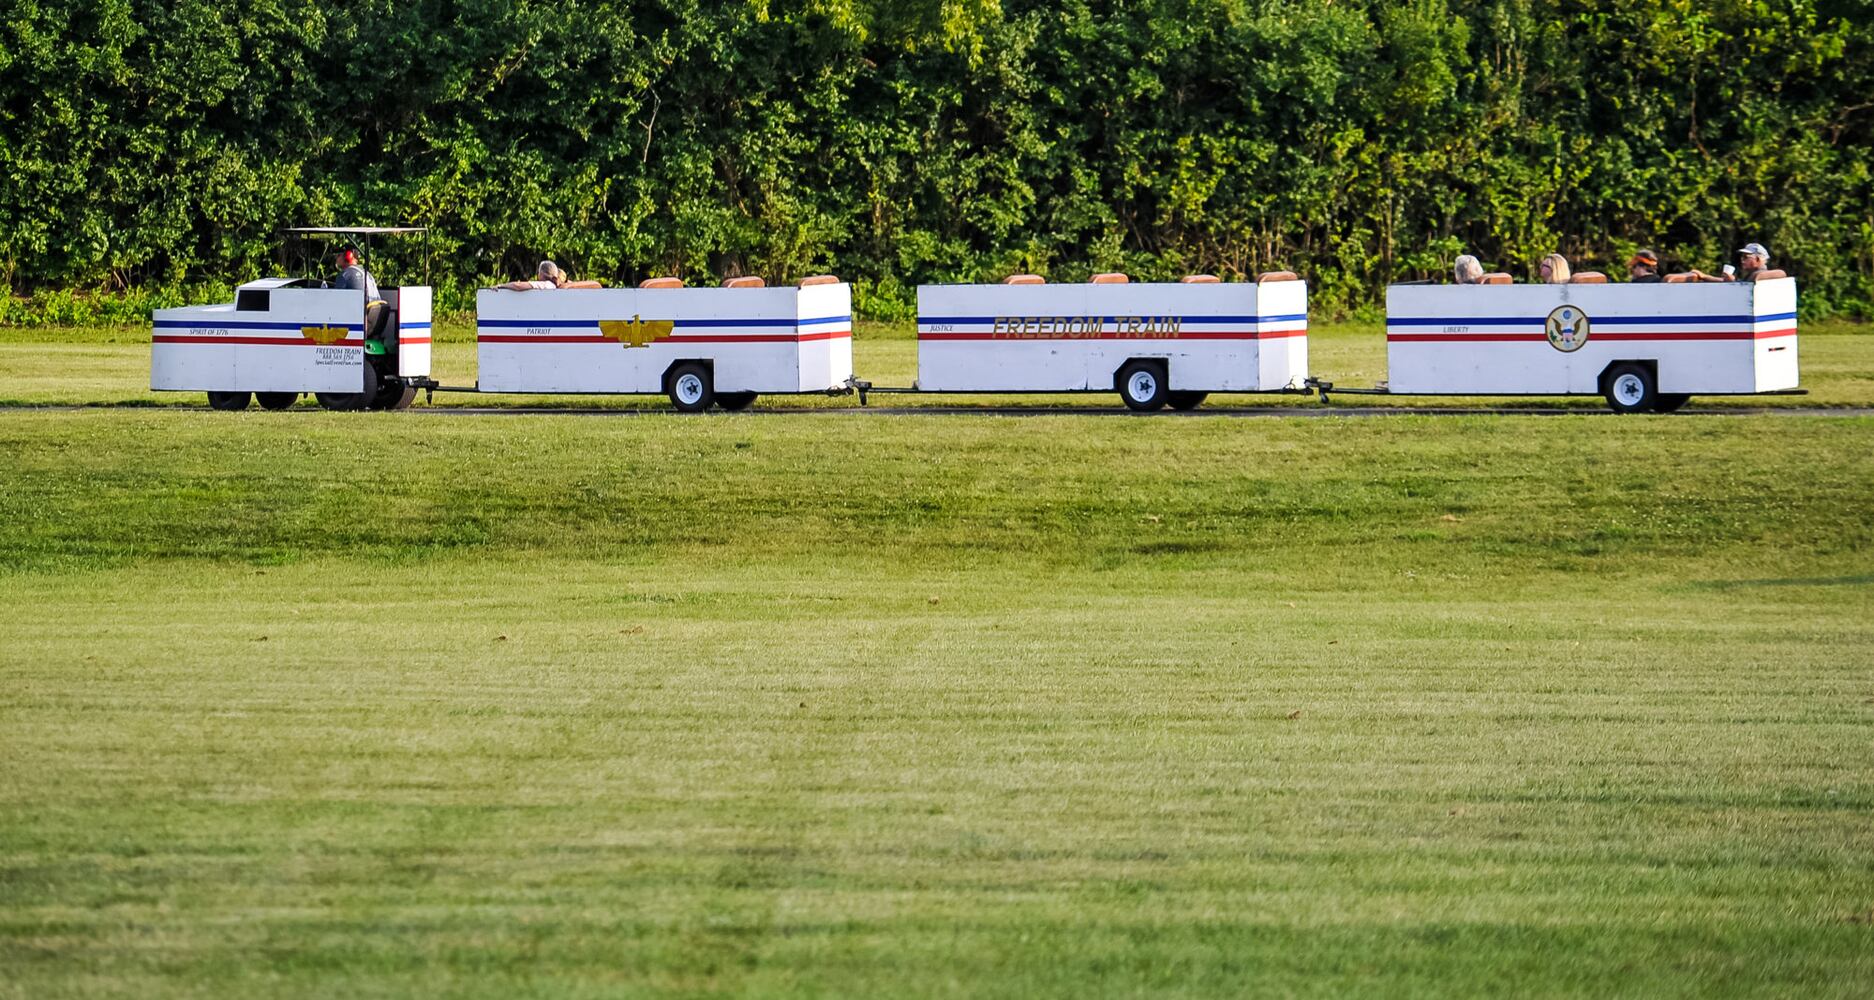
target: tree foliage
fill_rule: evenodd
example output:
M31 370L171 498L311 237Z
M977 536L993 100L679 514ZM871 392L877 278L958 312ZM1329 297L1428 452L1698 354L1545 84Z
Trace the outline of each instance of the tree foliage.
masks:
M1519 274L1550 250L1605 268L1639 245L1709 270L1755 239L1804 279L1807 309L1867 313L1874 298L1874 12L1865 0L1148 0L1119 4L1077 0L661 0L638 2L195 0L12 0L0 22L0 274L14 290L165 287L274 269L281 227L305 222L410 223L434 226L440 283L458 289L552 256L582 275L620 281L672 271L702 281L749 272L780 279L831 270L853 279L873 315L901 314L916 282L991 278L1018 269L1068 279L1111 268L1159 279L1199 270L1235 275L1281 266L1303 271L1327 306L1366 304L1387 281L1439 270L1460 248Z

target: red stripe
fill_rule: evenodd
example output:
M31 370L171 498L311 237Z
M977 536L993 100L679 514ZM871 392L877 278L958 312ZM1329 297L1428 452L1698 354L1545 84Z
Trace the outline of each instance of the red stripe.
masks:
M432 341L430 337L399 337L396 342L400 345L429 345Z
M1796 335L1798 329L1791 327L1765 331L1693 331L1636 333L1632 332L1610 332L1606 333L1591 331L1588 341L1723 341L1764 339ZM1387 338L1388 342L1547 342L1546 334L1389 334Z
M167 344L208 344L233 345L290 346L363 347L363 340L348 340L323 345L304 338L268 337L230 337L171 335L154 335L151 342Z
M691 335L659 338L646 345L655 344L747 343L791 343L851 338L850 329L799 334ZM606 337L594 335L513 335L479 334L477 343L523 344L618 344L619 342Z
M1387 338L1389 342L1547 342L1547 336L1542 334L1388 334Z
M1032 336L977 332L955 333L920 332L917 339L932 341L1047 341L1129 340L1145 341L1168 340L1248 340L1305 337L1309 331L1305 328L1291 330L1269 331L1183 331L1168 335L1144 335L1104 332L1097 334Z

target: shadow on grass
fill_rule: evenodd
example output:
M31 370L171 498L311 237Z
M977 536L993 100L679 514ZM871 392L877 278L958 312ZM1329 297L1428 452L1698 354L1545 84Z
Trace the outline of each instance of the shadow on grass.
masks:
M1857 574L1832 577L1797 577L1720 581L1702 581L1690 585L1691 589L1702 590L1733 590L1762 587L1813 587L1874 585L1874 574Z

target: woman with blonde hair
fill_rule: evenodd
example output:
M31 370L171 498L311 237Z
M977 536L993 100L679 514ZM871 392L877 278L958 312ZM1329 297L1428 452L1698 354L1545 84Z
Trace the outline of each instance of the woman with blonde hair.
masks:
M1566 258L1558 253L1552 253L1542 258L1538 265L1538 273L1541 282L1553 284L1567 284L1571 279L1571 270Z

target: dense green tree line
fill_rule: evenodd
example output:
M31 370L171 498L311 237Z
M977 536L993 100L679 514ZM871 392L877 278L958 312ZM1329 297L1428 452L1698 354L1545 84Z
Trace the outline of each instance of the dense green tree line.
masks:
M853 279L873 315L903 314L913 284L1035 271L1067 280L1110 268L1156 278L1204 270L1233 276L1284 265L1305 273L1326 306L1368 304L1388 280L1431 274L1462 249L1520 275L1549 250L1603 269L1639 245L1710 271L1744 241L1762 240L1802 279L1809 312L1874 312L1874 6L1860 0L1304 0L1058 0L757 0L361 2L335 5L297 0L11 0L0 17L0 274L14 291L147 288L238 277L276 268L281 227L304 222L418 223L436 228L437 283L461 289L552 255L581 275L621 281L674 272L701 283L744 272L782 279L825 270Z

